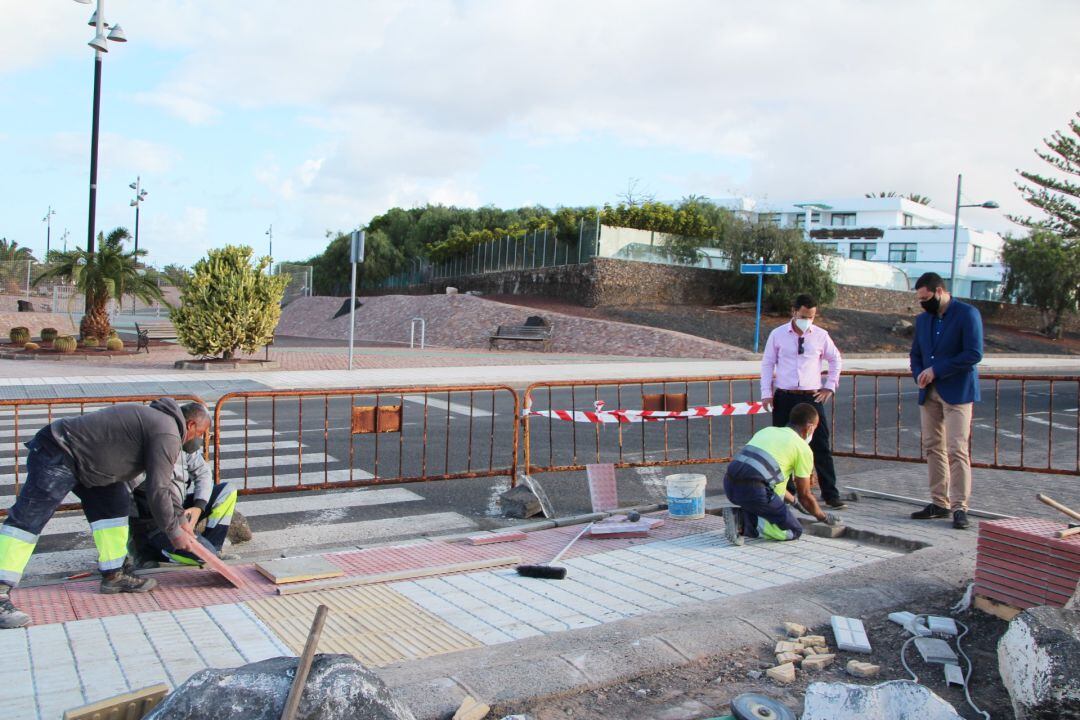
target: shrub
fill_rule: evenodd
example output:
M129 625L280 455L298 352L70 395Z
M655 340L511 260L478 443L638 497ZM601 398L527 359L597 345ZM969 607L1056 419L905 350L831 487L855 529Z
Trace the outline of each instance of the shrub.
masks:
M99 346L100 342L98 338L93 336L88 336L83 339L82 343L84 347L95 348Z
M268 273L271 258L265 257L253 262L253 250L248 247L228 246L209 251L208 256L194 264L194 274L181 290L181 305L170 312L180 342L192 355L231 359L238 349L250 353L269 343L280 318L282 297L289 276L273 276Z
M37 343L31 342L26 342L23 347L27 351L35 351L41 348Z
M77 339L69 335L67 336L60 336L55 339L53 343L54 349L66 354L71 354L75 352L77 348Z
M48 327L50 328L43 328L40 334L42 342L47 342L52 343L59 335L58 330L54 328Z
M30 340L30 334L28 328L20 326L11 328L9 332L9 339L12 344L22 345Z
M124 342L118 337L113 336L109 338L106 343L106 349L110 351L118 351L123 350L124 346Z

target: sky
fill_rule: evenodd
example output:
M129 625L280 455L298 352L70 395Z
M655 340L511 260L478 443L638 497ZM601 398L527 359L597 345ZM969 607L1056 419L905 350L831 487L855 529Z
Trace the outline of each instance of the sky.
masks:
M694 195L784 200L859 197L870 191L920 193L948 212L954 205L957 173L964 174L964 202L998 201L1002 210L964 209L962 221L984 229L1016 232L1004 213L1028 213L1015 184L1017 169L1045 170L1032 151L1080 110L1080 4L1071 0L845 0L738 2L734 0L468 0L283 2L279 0L107 0L104 19L123 28L129 42L112 44L103 59L97 228L134 227L131 184L138 176L148 193L140 209L140 244L152 265L191 264L211 248L246 243L267 254L271 225L275 261L304 260L325 248L327 231L351 230L390 208L439 203L467 206L572 206L616 203L629 186L667 202ZM0 0L6 31L0 62L0 235L43 254L50 206L52 247L86 245L94 52L88 19L95 6L67 0Z

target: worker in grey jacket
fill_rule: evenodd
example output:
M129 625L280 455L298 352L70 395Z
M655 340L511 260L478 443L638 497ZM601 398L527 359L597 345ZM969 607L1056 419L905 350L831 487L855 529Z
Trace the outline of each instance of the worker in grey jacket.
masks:
M102 593L149 592L157 582L127 574L123 568L127 553L128 519L131 489L140 475L145 474L146 493L154 520L176 548L189 551L196 541L191 526L174 506L171 488L173 467L183 447L193 449L210 428L210 418L205 407L194 402L181 408L172 398L162 398L147 404L120 404L80 416L60 419L41 429L27 444L27 477L0 530L0 628L22 627L30 622L29 617L12 606L9 591L17 585L38 541L39 534L68 494L73 492L81 501L97 547Z
M205 517L207 525L198 538L202 544L220 556L227 536L237 500L237 489L229 482L214 484L212 470L205 460L202 453L197 450L193 452L182 451L174 466L171 486L174 507L185 516L187 523L194 527ZM200 564L199 560L190 553L174 548L166 535L153 525L149 499L143 484L134 489L131 511L131 555L139 561L156 563L164 561L182 564Z

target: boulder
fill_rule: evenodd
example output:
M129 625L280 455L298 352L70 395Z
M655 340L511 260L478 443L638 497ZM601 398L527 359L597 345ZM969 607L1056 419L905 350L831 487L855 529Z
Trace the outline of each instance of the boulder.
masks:
M870 663L854 660L850 660L846 666L847 673L855 677L862 678L872 678L877 676L880 671L880 666Z
M524 485L517 485L500 495L500 506L505 517L522 519L543 513L543 509L539 500L532 490Z
M289 693L298 663L297 657L277 657L231 669L208 669L197 672L175 690L147 716L144 720L221 720L225 718L243 718L247 720L279 720ZM393 696L379 677L349 655L320 654L315 656L295 720L415 720L414 715Z
M800 720L961 720L961 717L949 703L928 689L914 682L903 680L897 680L871 686L837 683L815 682L808 687L804 700L804 710Z
M1080 611L1044 606L1038 606L1026 610L1013 619L1008 629L998 643L999 672L1012 701L1015 715L1018 720L1073 717L1080 717Z
M904 337L909 337L913 335L914 331L914 325L909 320L899 319L891 326L890 330L893 334Z

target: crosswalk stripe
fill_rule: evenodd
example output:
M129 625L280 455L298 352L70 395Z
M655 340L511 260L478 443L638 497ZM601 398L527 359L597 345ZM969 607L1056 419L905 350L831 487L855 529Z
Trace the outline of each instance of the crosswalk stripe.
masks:
M477 526L473 521L455 512L444 512L373 520L313 525L276 530L256 532L252 540L237 547L243 553L254 553L294 547L301 536L304 545L308 547L335 544L342 546L361 544L384 538L457 530L471 530Z
M220 459L220 469L230 469L280 467L296 466L301 459L293 447L288 454L266 455L252 457L224 458ZM306 466L336 462L338 460L333 456L322 453L303 453L302 462Z
M266 475L249 475L246 484L246 488L252 489L272 487L285 488L298 485L319 485L325 483L342 483L352 481L370 480L375 476L363 469L353 468L351 479L349 469L340 469L325 471L314 471L304 472L298 476L296 473L280 473L276 476ZM236 483L238 487L245 487L243 476L221 478L225 481Z
M250 452L273 451L279 455L284 453L289 454L296 454L297 446L295 439L291 440L286 440L271 441L251 442L246 443L242 442L223 443L221 446L221 452L226 453L244 452L246 450ZM307 455L308 446L304 443L305 455Z
M236 507L248 518L279 514L318 510L326 510L414 502L423 500L422 496L403 488L385 488L381 489L360 489L344 492L322 493L312 493L298 497L263 499L240 498ZM56 516L44 527L43 536L73 533L87 533L89 542L89 526L82 513L74 512Z
M448 409L452 412L460 415L469 416L476 418L482 418L491 417L492 413L490 411L479 408L452 402L448 403L445 401L429 395L426 398L426 403L429 408L434 408L444 410ZM403 398L406 401L421 405L425 404L425 396L408 395Z

